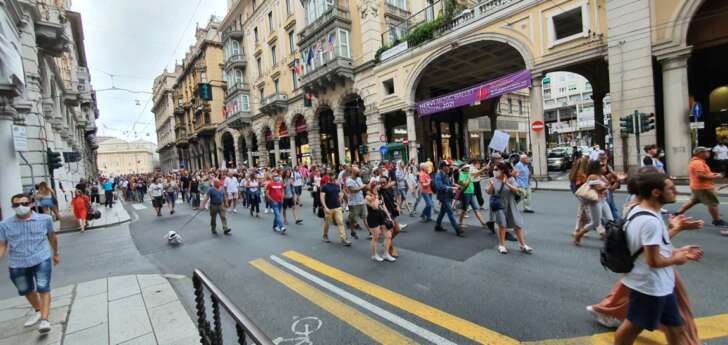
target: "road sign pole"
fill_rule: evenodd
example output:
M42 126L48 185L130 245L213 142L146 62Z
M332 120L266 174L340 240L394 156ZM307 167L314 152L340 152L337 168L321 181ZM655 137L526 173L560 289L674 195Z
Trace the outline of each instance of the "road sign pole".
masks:
M640 154L640 133L641 129L640 124L640 115L639 113L636 109L633 116L633 119L634 129L636 148L636 158L637 166L639 166Z

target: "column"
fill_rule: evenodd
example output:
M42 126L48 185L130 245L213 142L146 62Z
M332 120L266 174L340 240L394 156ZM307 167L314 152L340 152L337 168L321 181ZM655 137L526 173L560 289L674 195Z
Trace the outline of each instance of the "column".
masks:
M688 97L689 93L688 86L687 61L690 55L689 51L683 51L678 54L665 57L657 57L662 65L662 70L664 113L665 148L667 173L680 179L688 178L687 163L691 157L691 140L688 115L689 111Z
M19 162L13 141L13 134L12 129L14 119L17 117L17 112L13 107L8 104L0 104L0 161L4 163L0 165L0 196L0 206L2 209L2 220L14 215L11 206L11 196L23 192L22 185ZM6 97L3 101L9 100Z
M367 129L368 158L370 162L381 162L382 157L379 151L380 146L386 144L384 139L385 133L383 125L383 116L378 111L374 105L367 105L365 114Z
M343 117L338 117L340 118L335 118L335 121L337 133L337 140L338 156L339 164L343 164L347 163L345 152L345 148L344 131L343 127L344 121Z
M262 141L258 143L259 163L260 166L264 167L268 166L268 154L266 146L266 142Z
M240 135L234 135L233 137L234 141L234 145L235 159L236 168L242 165L243 160L243 153L240 146Z
M606 149L606 142L605 137L608 133L604 124L604 117L603 100L605 96L605 92L600 89L594 89L592 95L594 106L594 119L595 123L594 130L594 143L598 144L602 149Z
M253 161L254 163L253 156L253 152L252 150L248 150L247 153L248 164L246 165L249 167L253 167Z
M308 137L308 141L311 152L311 159L314 164L320 164L322 160L321 152L320 133L318 123L313 124L308 124L307 133Z
M279 144L280 138L275 138L273 139L274 145L274 156L275 164L278 165L280 164L280 147L279 149L280 143Z
M290 151L289 155L291 162L291 166L294 167L298 166L296 151L295 134L296 133L289 135L290 147ZM293 128L294 128L295 131L295 125Z
M538 178L546 178L548 175L547 171L546 148L546 141L545 130L536 132L532 132L531 139L532 163L534 170L534 176ZM531 110L530 117L530 121L544 121L542 91L542 82L543 74L533 75L532 84L529 94Z
M416 162L419 162L419 159L417 149L416 119L416 107L410 107L405 110L406 114L406 121L408 144L408 151L409 159L415 159Z

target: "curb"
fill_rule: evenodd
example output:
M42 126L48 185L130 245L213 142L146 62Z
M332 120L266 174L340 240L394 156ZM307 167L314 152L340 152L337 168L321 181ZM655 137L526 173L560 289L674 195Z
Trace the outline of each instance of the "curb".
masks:
M114 226L122 224L129 222L131 222L131 218L129 219L113 223L103 224L105 225L100 225L90 226L86 228L87 232L89 230L97 229ZM80 227L78 228L68 229L56 231L58 234L74 232L80 232Z

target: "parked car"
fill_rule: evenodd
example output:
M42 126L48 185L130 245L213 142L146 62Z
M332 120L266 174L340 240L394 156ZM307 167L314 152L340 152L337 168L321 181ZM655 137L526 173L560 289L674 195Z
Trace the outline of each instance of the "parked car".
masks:
M571 150L566 148L556 148L551 150L548 154L547 159L547 166L548 170L553 171L565 171L571 167L572 163L572 159Z

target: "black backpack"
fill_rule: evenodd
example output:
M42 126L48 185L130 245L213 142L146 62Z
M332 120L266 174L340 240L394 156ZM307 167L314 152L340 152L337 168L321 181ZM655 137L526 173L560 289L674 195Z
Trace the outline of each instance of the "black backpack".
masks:
M656 216L652 213L647 211L641 211L634 214L627 219L623 219L616 222L611 221L606 224L606 237L603 250L601 248L600 261L603 267L615 273L629 273L633 269L635 260L643 251L642 247L633 254L629 250L626 231L628 223L637 217L644 215Z

